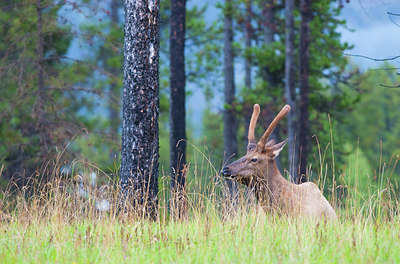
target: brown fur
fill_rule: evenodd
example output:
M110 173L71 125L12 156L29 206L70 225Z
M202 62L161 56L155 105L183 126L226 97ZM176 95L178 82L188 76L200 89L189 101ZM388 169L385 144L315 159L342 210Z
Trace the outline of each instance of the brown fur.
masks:
M266 141L269 135L281 118L291 109L286 105L272 123L260 141L256 145L254 141L254 125L257 119L259 111L259 106L255 105L251 122L252 126L249 130L249 142L247 154L236 161L226 166L223 170L223 174L228 178L237 181L250 187L254 192L260 204L264 210L268 210L278 211L284 214L295 216L304 216L318 219L333 220L337 218L336 214L332 207L315 184L311 182L304 183L299 185L294 184L285 179L278 170L275 160L287 141L282 142L277 144L273 141Z

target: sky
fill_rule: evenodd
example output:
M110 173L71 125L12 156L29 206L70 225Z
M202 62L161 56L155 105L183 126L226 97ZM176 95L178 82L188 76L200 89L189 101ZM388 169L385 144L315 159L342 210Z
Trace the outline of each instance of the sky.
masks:
M354 48L347 53L362 55L379 59L384 59L400 55L400 16L391 16L386 13L388 12L400 14L400 0L350 0L350 3L345 3L342 13L340 17L346 19L348 28L354 30L353 32L344 28L338 29L342 34L342 40L354 45ZM363 70L379 67L382 62L377 62L363 58L352 57L351 60ZM397 67L399 67L400 60L390 61Z

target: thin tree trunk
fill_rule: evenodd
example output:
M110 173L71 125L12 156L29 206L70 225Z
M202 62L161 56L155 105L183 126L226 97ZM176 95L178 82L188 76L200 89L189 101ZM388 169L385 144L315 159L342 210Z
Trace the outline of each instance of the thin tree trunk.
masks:
M182 218L185 214L185 199L184 191L186 172L185 173L186 155L186 150L185 113L185 59L184 55L185 43L185 29L186 7L186 0L171 0L171 7L170 42L170 156L171 178L171 188L172 192L171 207L173 215Z
M265 0L261 3L263 3L263 7L262 11L264 20L263 23L264 42L267 46L271 45L274 41L275 23L274 18L274 14L275 0ZM266 65L263 70L263 79L267 84L268 88L267 93L272 95L271 90L276 86L276 82L274 78L274 75ZM272 122L272 121L275 116L274 110L274 105L268 105L265 110L267 118L268 122ZM270 138L278 142L279 140L279 127L276 127L272 134L271 134ZM280 157L278 156L276 159L277 166L281 169ZM272 99L272 104L276 104L275 103L277 99L271 95ZM268 125L266 121L264 124Z
M285 3L285 95L286 103L290 105L293 109L287 114L288 130L288 152L289 170L291 177L291 182L297 182L297 174L298 155L295 136L296 134L296 112L297 114L296 100L294 88L295 84L295 71L294 48L294 20L293 16L294 8L294 0L286 0Z
M252 45L251 46L253 31L251 23L252 9L252 2L251 0L247 0L246 3L246 27L245 42L245 46L247 51L251 49ZM251 89L251 59L252 58L246 57L245 62L245 85L247 89Z
M274 0L264 0L263 3L263 7L262 11L264 20L263 21L263 31L265 44L268 45L272 44L274 40L273 38L274 34L274 15L273 11L274 5ZM271 74L266 76L270 78L270 79L266 80L270 83L272 83L273 79L272 80L273 76Z
M253 30L251 22L252 12L252 0L247 0L246 3L246 9L245 40L245 46L247 52L251 49L252 45ZM245 83L246 89L251 90L252 83L251 68L251 58L247 57L245 59ZM252 112L252 106L246 106L244 109L245 131L243 141L245 142L244 147L245 145L245 149L247 149L247 138L248 130Z
M125 212L132 208L138 217L149 217L153 219L157 217L158 201L157 197L158 189L159 129L158 121L159 115L159 1L137 1L125 0L124 6L125 12L124 39L123 117L122 128L122 145L120 179L120 203L121 209Z
M121 0L111 0L111 6L110 4L111 10L111 23L114 27L118 26L119 19L118 18L118 11L120 7Z
M225 103L223 120L224 118L224 148L225 164L233 155L237 155L237 133L236 114L234 102L235 102L234 63L234 58L232 42L233 42L233 31L232 10L233 0L225 0L225 9L224 32L224 91ZM233 181L227 181L231 196L232 199L236 199L237 189L236 183Z
M37 98L35 106L35 110L37 117L37 130L39 135L40 151L40 156L42 160L46 157L51 146L51 137L48 130L48 126L47 122L45 105L46 103L45 95L46 97L44 78L44 41L43 30L42 11L41 0L36 0L37 22L37 57L38 83Z
M300 110L300 118L299 116L300 124L299 140L300 148L300 181L303 182L307 180L307 171L308 155L310 148L310 135L309 112L309 79L310 69L309 64L310 56L310 52L309 48L310 44L310 23L312 16L310 8L311 4L311 0L301 0L300 5L301 18L300 35L300 100L299 104Z
M120 109L119 107L120 103L120 92L117 81L118 75L119 70L114 67L111 67L110 70L112 80L111 82L109 94L109 102L108 109L109 107L110 132L110 138L113 144L117 145L118 139L118 133L120 122L120 117L119 113ZM111 28L115 30L118 26L119 21L118 16L118 9L119 11L121 0L111 0ZM117 153L118 149L114 147L111 147L111 158L116 158Z

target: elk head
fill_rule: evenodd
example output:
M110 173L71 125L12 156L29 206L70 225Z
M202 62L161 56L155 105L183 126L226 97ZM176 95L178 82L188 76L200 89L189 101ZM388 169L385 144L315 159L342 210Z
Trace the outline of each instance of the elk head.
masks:
M279 172L276 166L275 159L283 148L287 141L287 140L277 143L273 140L268 141L268 138L281 119L290 111L290 106L286 104L271 123L257 144L255 140L255 128L260 111L260 106L255 103L248 131L248 139L247 154L236 161L231 163L223 168L222 173L226 178L234 180L249 186L253 182L258 182L261 180L265 180Z

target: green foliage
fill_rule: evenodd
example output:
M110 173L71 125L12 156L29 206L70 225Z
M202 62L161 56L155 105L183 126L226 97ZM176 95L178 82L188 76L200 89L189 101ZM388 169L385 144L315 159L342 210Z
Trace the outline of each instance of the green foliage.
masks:
M85 11L93 18L78 25L81 32L79 39L82 43L86 43L86 49L90 50L88 56L82 58L82 64L90 67L85 74L85 79L81 81L81 86L88 87L94 92L81 95L85 105L84 114L80 117L85 119L84 125L89 129L90 137L84 136L73 142L72 147L76 153L82 153L106 172L111 172L110 167L114 168L116 159L117 167L119 166L119 155L121 142L120 131L120 114L122 78L123 46L123 25L116 16L112 12L118 13L122 8L122 1L111 1L109 6L104 9L93 7L93 3L87 3L80 8L83 10L92 10L92 13ZM115 4L115 10L112 10L112 4Z
M68 159L82 156L105 172L110 173L119 166L120 132L119 124L120 98L122 84L123 36L122 21L112 21L108 6L95 7L91 1L58 1L42 0L44 41L46 102L45 108L52 144L59 149L63 149L78 131L85 127L90 134L80 132L69 146L70 151ZM358 173L365 183L360 190L365 194L368 184L375 184L382 169L392 166L397 162L400 151L397 142L400 135L399 117L395 108L400 102L397 89L384 88L378 85L397 83L398 79L394 73L387 71L369 71L363 74L349 65L349 61L341 52L352 48L349 44L341 42L338 27L345 26L345 21L339 20L340 8L331 0L313 1L312 8L314 12L311 28L310 116L313 136L313 150L310 155L312 179L317 182L321 175L319 151L329 163L326 181L331 185L334 174L339 185L345 182L339 175L349 176L348 181L353 183L355 168L350 168L349 161L355 159L355 151L359 150L359 157L366 170ZM227 10L219 3L220 18L214 21L207 20L208 5L188 3L186 28L186 53L187 97L192 96L193 89L202 89L208 102L204 114L200 139L193 139L193 124L189 115L187 119L187 133L190 142L204 147L218 168L223 157L223 131L221 113L216 111L212 103L220 95L222 86L222 16L224 12L231 12L235 20L234 50L237 57L235 63L239 91L235 105L223 107L235 109L238 114L239 129L238 136L240 155L244 151L246 143L244 118L251 110L253 103L260 103L264 109L257 130L257 135L263 134L268 113L277 113L284 102L284 13L282 2L275 2L274 13L274 41L266 45L263 30L263 1L253 1L253 13L250 21L254 32L251 49L244 48L245 10L246 0L236 0ZM38 87L37 46L38 37L36 1L32 0L17 1L0 1L1 8L0 13L0 87L2 94L0 101L0 165L5 165L3 175L10 176L15 172L25 170L31 172L41 163L38 117L35 111ZM169 48L169 29L170 1L161 1L160 104L160 170L169 171ZM243 58L251 58L253 70L253 87L243 87L241 62ZM73 24L67 23L62 10L68 4L73 5L73 10L88 19ZM73 40L81 44L82 57L78 59L67 58ZM300 11L295 8L295 47L299 47L299 33ZM193 163L197 157L188 145L188 162ZM286 138L285 119L280 126L280 139ZM394 169L390 177L394 185L399 176L398 169ZM286 157L283 152L280 156L284 168L288 168ZM266 72L273 75L272 83L266 80ZM189 178L194 176L194 169L189 172Z
M62 147L79 128L79 121L71 110L73 109L73 92L80 88L75 86L85 72L82 67L76 67L64 57L70 45L72 37L69 26L62 23L58 20L58 12L63 6L65 2L41 0L42 31L44 55L42 64L44 75L43 91L41 96L38 88L39 68L39 56L37 51L39 39L37 1L29 0L12 2L8 1L1 1L1 6L7 6L0 10L0 22L2 26L0 30L0 76L2 80L0 87L2 94L0 101L1 122L0 127L0 155L5 158L5 173L7 177L12 177L13 173L26 171L26 176L30 176L35 166L40 165L40 159L45 158L39 152L40 148L46 147L49 152L53 146ZM48 146L44 146L39 138L39 133L47 133ZM39 118L45 119L45 124L39 125Z
M203 129L202 133L204 140L204 145L215 155L213 160L216 164L220 163L223 158L222 154L224 153L223 148L223 125L222 116L220 113L216 113L212 112L209 108L206 108L203 114Z
M310 74L309 78L310 100L310 120L312 136L316 136L323 149L326 145L334 144L336 156L335 170L342 169L345 164L346 151L343 151L346 141L337 133L336 124L348 122L347 116L354 108L360 98L359 94L352 92L352 87L357 80L358 71L348 67L348 61L341 51L352 49L350 45L341 41L341 35L338 31L338 27L345 25L345 21L338 19L341 9L331 0L312 2L313 18L310 24ZM285 36L284 17L284 6L274 1L272 25L264 21L263 10L266 1L254 1L252 7L251 26L253 30L252 48L247 49L242 45L247 24L244 12L247 1L237 1L239 13L235 13L237 25L237 38L238 55L251 59L253 69L257 72L253 77L253 87L243 87L240 92L238 100L244 106L242 111L238 111L239 116L246 116L254 103L259 103L261 107L273 113L277 113L285 102L284 93ZM299 31L301 18L298 5L296 3L294 13L295 29L295 46L299 48L300 40ZM309 159L313 170L317 167L318 146L316 140L313 140ZM272 43L265 39L264 27L273 32L273 39ZM283 120L278 137L282 139L286 137L285 121ZM299 50L295 48L295 68L297 73L299 68L298 54ZM285 155L280 155L284 168L287 168L287 160ZM332 152L325 155L327 160L333 159ZM299 90L295 89L296 100L300 99ZM265 122L266 116L259 117ZM318 171L312 171L315 176ZM298 76L295 77L297 83Z
M213 98L217 81L221 77L219 67L221 64L220 60L221 40L221 29L216 21L212 22L204 20L208 9L207 4L200 3L200 5L187 3L186 18L185 61L186 83L186 98L191 96L193 89L203 89L208 98ZM169 78L170 75L169 70L169 40L170 35L169 30L170 1L162 1L160 14L161 18L160 53L160 154L160 168L164 168L164 171L169 171L169 140L169 135L168 131L169 127ZM189 115L187 113L186 130L187 137L191 142L192 128ZM190 151L187 151L187 156L186 160L190 163L194 160Z
M369 165L373 170L368 173L374 176L380 173L378 168L393 166L398 161L400 153L398 142L400 135L400 115L396 108L400 103L400 94L398 89L393 89L380 86L383 85L392 85L399 82L395 72L387 70L391 66L385 63L380 69L368 71L360 77L360 80L354 92L362 94L360 101L355 107L354 111L348 116L349 123L339 126L341 136L355 147L358 146L367 158ZM393 179L400 180L398 167L392 175Z

